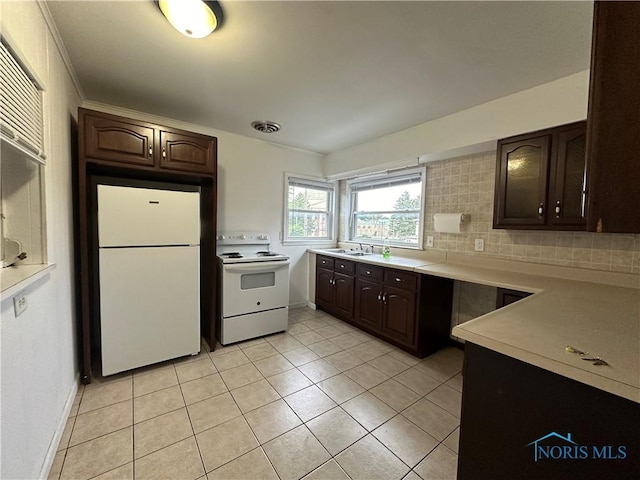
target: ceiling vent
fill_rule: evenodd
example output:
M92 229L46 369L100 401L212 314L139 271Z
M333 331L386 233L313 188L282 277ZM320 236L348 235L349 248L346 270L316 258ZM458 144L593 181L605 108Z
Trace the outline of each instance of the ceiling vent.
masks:
M274 133L279 131L281 127L278 123L267 121L255 121L251 123L252 127L257 130L264 133Z

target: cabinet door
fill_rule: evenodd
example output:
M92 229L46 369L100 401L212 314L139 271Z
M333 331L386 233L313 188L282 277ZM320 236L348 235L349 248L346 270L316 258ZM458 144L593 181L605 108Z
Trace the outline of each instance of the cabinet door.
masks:
M496 194L494 212L494 228L517 228L521 226L531 227L545 224L546 207L545 203L547 188L548 168L550 152L550 135L544 135L510 142L498 142L498 161L496 177Z
M355 284L354 277L350 275L346 275L335 272L334 275L334 282L335 296L334 307L336 312L348 320L353 319L354 309L354 288Z
M195 134L190 134L167 131L160 131L161 154L160 167L169 169L194 172L213 173L215 165L215 153L216 143L214 138Z
M619 233L640 233L640 216L637 209L640 204L640 170L638 160L640 156L640 96L638 92L640 79L640 2L595 1L592 60L590 74L587 145L588 171L588 231Z
M316 271L316 304L317 304L323 307L332 308L334 303L333 271L319 268Z
M383 318L382 331L387 336L408 346L414 346L416 338L416 320L415 316L416 308L416 293L387 286L383 297L385 314Z
M84 118L84 157L147 166L154 166L153 150L155 130L141 122L128 121L112 118L108 116L104 118L87 114Z
M382 298L383 290L382 284L368 281L359 278L356 283L356 316L355 321L359 324L378 331L381 329L383 310Z
M554 175L551 181L549 198L550 206L548 216L550 225L563 225L580 227L584 228L586 224L586 121L573 128L559 131L555 139L555 164L553 169Z

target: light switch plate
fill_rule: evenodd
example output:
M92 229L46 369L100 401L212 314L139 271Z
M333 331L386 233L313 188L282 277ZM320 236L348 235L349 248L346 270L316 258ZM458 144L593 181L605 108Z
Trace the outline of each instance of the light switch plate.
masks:
M474 244L474 250L480 252L484 251L484 240L482 239L475 239Z
M432 236L427 236L427 240L426 245L428 247L434 247L434 237Z

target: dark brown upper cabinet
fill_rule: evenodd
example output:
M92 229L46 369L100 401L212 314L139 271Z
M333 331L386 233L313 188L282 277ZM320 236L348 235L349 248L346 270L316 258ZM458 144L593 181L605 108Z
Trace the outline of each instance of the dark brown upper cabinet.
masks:
M588 231L619 233L640 233L640 27L640 2L603 1L595 3L588 113L587 156L588 188L588 218L587 227Z
M494 228L532 229L585 230L586 221L586 159L585 155L586 137L586 123L584 121L498 140L495 198L494 205Z
M195 134L187 134L164 130L160 132L160 142L162 150L161 154L160 165L163 168L186 171L199 172L207 173L212 171L215 157L215 142L213 138Z
M108 114L79 108L80 116L79 122L83 124L83 156L99 162L125 164L129 168L141 167L158 171L173 170L185 173L206 174L213 175L215 171L217 154L216 150L217 144L216 138Z
M153 167L154 163L153 150L156 144L155 135L155 129L142 122L100 114L87 112L84 117L84 155L89 158Z

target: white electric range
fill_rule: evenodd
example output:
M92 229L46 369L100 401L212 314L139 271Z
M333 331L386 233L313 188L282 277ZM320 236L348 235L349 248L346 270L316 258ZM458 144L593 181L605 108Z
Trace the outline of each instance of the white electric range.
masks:
M217 236L217 255L219 264L220 312L218 338L221 344L225 345L286 330L288 325L289 283L289 256L270 251L270 240L268 234L251 232L220 232Z

